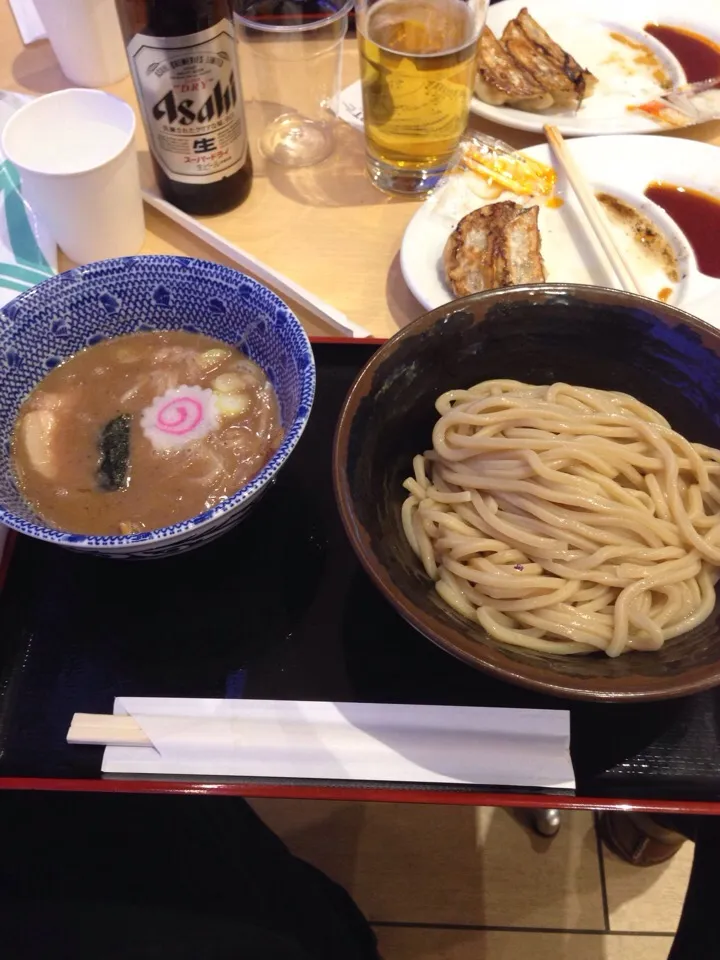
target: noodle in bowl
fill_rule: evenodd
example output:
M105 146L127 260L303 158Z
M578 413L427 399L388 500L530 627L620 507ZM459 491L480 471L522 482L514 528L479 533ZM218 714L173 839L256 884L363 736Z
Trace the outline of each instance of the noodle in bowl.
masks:
M720 451L684 439L658 412L626 394L559 383L541 387L510 380L489 380L467 389L444 392L435 403L440 417L432 432L432 449L413 458L414 475L403 483L409 495L401 507L404 533L442 599L465 618L476 620L495 641L544 653L583 654L601 650L613 658L629 650L653 651L706 620L714 609L720 557Z
M714 587L720 565L720 339L720 331L670 305L621 291L579 285L545 284L512 287L471 296L434 310L406 326L371 355L347 396L337 428L333 464L335 494L347 536L364 569L384 597L419 634L415 644L405 635L383 637L406 676L432 676L444 668L420 637L493 678L556 696L599 701L646 701L685 696L720 685L720 607ZM503 690L478 678L478 702L496 702ZM472 689L472 679L448 666L449 676Z

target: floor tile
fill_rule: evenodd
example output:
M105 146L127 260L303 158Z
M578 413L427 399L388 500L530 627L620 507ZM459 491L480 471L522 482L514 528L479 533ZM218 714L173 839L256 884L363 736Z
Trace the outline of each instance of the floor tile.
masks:
M286 841L294 852L317 865L351 892L368 917L373 920L603 930L603 911L595 836L591 814L564 814L560 834L551 841L537 836L519 823L514 814L505 809L399 804L266 800L253 804L263 818Z
M377 931L383 960L666 960L672 941L671 937L632 935L626 936L485 931L481 932L450 930L382 928Z
M656 867L637 868L625 863L604 848L603 854L611 929L618 930L674 932L677 928L688 883L692 862L694 845L688 841L670 861Z

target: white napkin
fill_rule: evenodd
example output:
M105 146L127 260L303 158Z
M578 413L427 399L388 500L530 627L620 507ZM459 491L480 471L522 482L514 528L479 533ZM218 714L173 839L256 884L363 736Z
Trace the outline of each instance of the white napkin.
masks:
M340 92L338 103L337 116L355 129L362 131L364 128L364 120L361 81L358 80Z
M10 0L10 6L15 18L23 43L28 44L46 36L46 30L32 0Z
M0 308L20 293L57 272L57 247L47 231L38 220L22 197L20 177L16 168L6 160L0 149ZM31 99L27 96L0 90L0 133L13 113Z
M178 699L117 697L113 713L132 716L154 745L150 746L106 747L102 767L104 773L126 773L436 783L575 788L570 752L570 720L568 711L439 706L258 700Z

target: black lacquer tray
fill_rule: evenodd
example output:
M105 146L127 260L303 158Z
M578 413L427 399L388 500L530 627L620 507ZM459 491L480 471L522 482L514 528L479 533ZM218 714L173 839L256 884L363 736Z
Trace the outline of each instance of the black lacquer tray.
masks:
M0 786L58 782L87 790L99 781L102 748L69 746L64 741L74 712L111 712L115 696L238 697L452 704L570 709L572 720L572 750L579 799L714 802L720 800L720 692L713 691L682 700L636 706L569 702L548 698L489 678L443 653L405 624L368 581L348 544L335 507L331 482L331 446L338 413L351 382L376 347L375 343L315 343L319 385L310 424L295 453L254 513L232 532L208 546L182 556L156 561L121 562L86 557L23 537L17 540L0 601ZM336 783L336 795L358 786L379 797L383 785ZM478 789L430 786L433 797ZM396 799L424 788L419 785L396 785ZM504 785L488 785L496 795Z

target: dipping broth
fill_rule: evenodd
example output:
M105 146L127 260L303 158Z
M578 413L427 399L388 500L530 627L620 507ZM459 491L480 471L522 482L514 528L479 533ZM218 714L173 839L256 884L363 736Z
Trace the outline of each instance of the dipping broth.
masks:
M181 331L139 333L103 341L78 353L49 373L21 405L13 434L12 458L19 489L36 513L52 526L80 534L125 534L149 530L186 520L215 506L245 485L263 466L282 441L278 400L262 369L228 344L202 335Z
M685 73L687 82L692 83L720 76L720 48L710 40L689 30L663 24L647 23L644 28L645 31L659 41L675 56Z
M663 182L651 182L644 192L645 196L664 210L674 221L684 234L696 257L699 271L708 276L720 279L720 199L691 188Z

